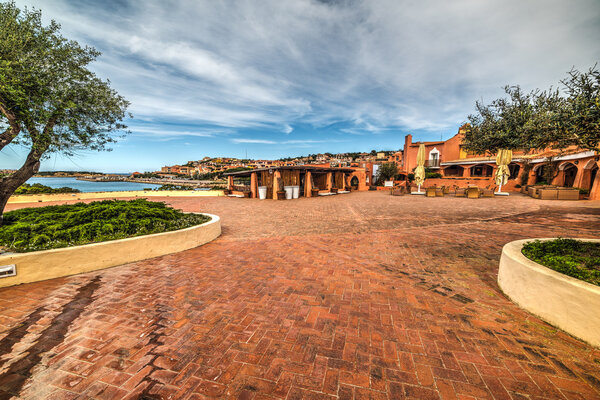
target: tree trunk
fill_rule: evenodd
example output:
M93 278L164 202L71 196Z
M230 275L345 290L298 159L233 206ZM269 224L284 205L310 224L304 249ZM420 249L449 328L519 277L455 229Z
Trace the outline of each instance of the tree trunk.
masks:
M32 150L29 154L25 162L21 168L11 175L0 179L0 226L2 225L4 209L9 199L13 194L17 188L23 184L39 170L40 164L39 158L36 151Z

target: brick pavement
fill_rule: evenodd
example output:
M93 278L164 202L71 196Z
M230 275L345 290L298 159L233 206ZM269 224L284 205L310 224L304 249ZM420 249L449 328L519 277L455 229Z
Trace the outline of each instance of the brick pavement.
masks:
M600 230L600 203L538 201L517 195L506 199L484 199L395 197L371 192L282 202L226 198L164 199L180 209L215 213L222 217L224 235L212 243L192 250L96 272L0 290L0 398L49 399L194 399L217 398L264 399L477 399L600 399L600 352L518 308L500 293L496 280L500 249L507 241L528 237L566 236L597 237Z

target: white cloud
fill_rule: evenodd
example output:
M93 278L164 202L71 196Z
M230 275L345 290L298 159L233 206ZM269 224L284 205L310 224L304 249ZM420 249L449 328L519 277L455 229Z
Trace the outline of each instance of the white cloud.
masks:
M279 142L269 140L255 139L231 139L231 142L238 144L245 144L243 143L252 144L276 144Z
M286 124L283 129L283 132L286 134L290 134L294 129L290 125Z
M84 2L61 0L37 0L34 5L62 24L66 35L99 48L104 54L95 66L99 74L112 80L115 87L130 100L135 117L147 121L167 120L237 129L262 127L290 134L296 124L311 124L319 128L339 121L352 125L341 132L357 134L379 133L394 128L442 131L454 130L472 110L476 98L487 100L502 95L501 88L504 84L520 84L529 89L556 84L573 65L584 70L600 59L600 6L597 0L526 2L521 0L424 2L388 0L362 0L326 3L310 0L283 1L277 0L205 1ZM31 0L18 2L31 5Z

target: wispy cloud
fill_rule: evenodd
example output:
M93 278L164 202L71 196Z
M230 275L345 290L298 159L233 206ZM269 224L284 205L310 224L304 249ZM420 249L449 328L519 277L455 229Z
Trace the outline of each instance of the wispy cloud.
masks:
M278 142L269 140L255 139L231 139L232 144L233 143L240 144L278 144Z
M95 156L106 169L147 168L218 154L267 158L327 151L353 151L401 148L404 134L410 132L425 140L451 136L466 118L478 98L488 101L501 95L504 84L521 84L525 89L544 88L557 83L573 65L583 70L600 60L600 3L596 0L551 0L539 1L505 0L402 1L396 0L287 1L275 0L141 0L17 0L17 4L40 8L46 21L52 18L62 24L64 36L95 47L104 54L92 65L99 77L110 78L113 87L130 101L135 120L129 122L133 136L110 153ZM0 166L15 167L15 155L3 150ZM96 169L91 157L76 161L88 169ZM63 168L73 168L66 160Z
M168 118L231 128L264 127L290 134L294 123L306 123L321 126L342 121L357 124L346 133L377 133L380 129L397 128L437 131L454 128L472 111L474 99L496 97L505 83L519 83L529 88L544 87L557 82L572 65L585 68L600 59L600 51L595 40L600 33L600 7L597 0L562 1L548 0L543 4L513 0L484 2L469 0L436 3L363 0L335 2L265 0L258 3L251 1L118 1L111 4L62 0L37 0L34 5L61 22L68 35L99 48L104 54L97 66L99 74L112 78L115 86L131 100L133 113L141 119Z
M340 143L345 141L339 140L314 140L310 139L302 140L304 139L292 140L285 140L281 141L261 139L239 138L230 139L231 143L241 144L256 144L279 145L287 145L292 146L297 145L301 145L301 146L313 144L332 143Z
M291 134L289 133L293 132L293 127L287 124L284 127L283 132L286 134Z

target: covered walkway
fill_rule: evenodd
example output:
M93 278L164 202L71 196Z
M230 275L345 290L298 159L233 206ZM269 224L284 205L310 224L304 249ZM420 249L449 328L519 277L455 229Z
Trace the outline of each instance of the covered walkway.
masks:
M331 168L311 166L296 166L294 167L279 167L259 169L224 174L228 179L228 190L234 195L240 196L246 194L251 198L258 198L260 190L264 190L266 199L281 199L284 195L284 189L295 187L297 195L293 198L304 197L312 197L322 194L334 194L340 192L348 192L352 189L356 190L365 184L360 185L359 179L362 174L357 174L354 168Z

